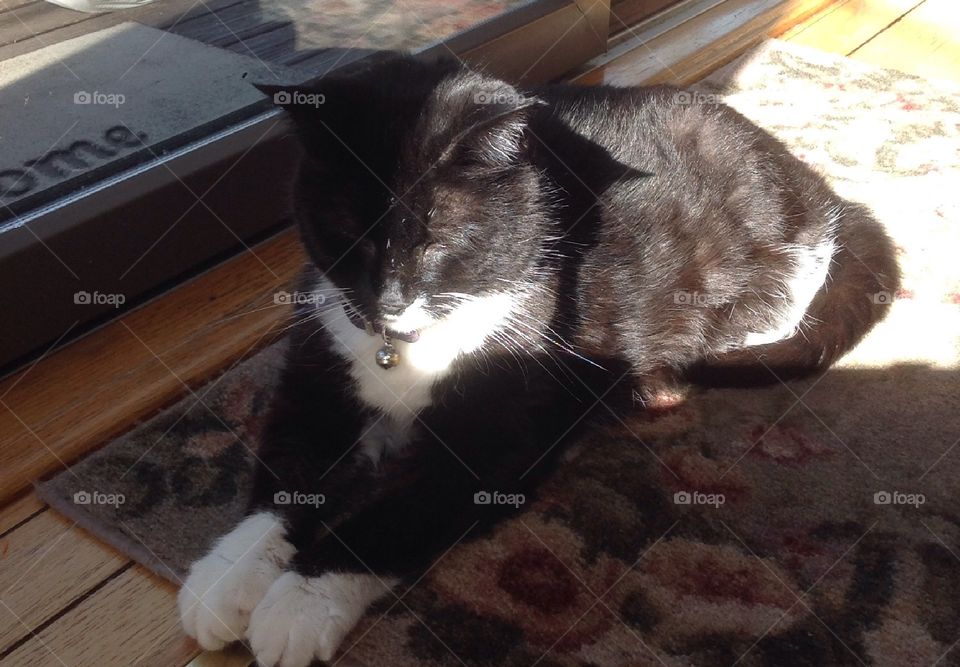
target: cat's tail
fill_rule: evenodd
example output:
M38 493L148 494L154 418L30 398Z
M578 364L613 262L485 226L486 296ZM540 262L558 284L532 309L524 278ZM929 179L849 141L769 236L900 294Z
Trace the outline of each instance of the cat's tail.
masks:
M813 374L824 370L858 343L885 315L900 285L900 275L893 244L880 224L864 206L847 203L837 225L837 243L827 279L810 304L802 325L793 336L777 342L726 352L706 360L690 369L687 377L694 382L711 386L747 386L772 383Z

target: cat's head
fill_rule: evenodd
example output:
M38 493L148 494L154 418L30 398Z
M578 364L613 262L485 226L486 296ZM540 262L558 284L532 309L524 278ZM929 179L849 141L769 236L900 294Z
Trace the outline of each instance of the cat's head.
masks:
M292 118L306 153L295 190L296 214L307 250L320 272L342 290L358 312L396 332L412 332L428 327L463 307L474 308L477 317L496 317L498 309L515 307L517 296L530 286L542 268L549 224L539 172L526 159L531 139L528 125L543 103L498 80L468 70L452 62L426 63L407 57L391 57L343 76L330 76L310 87L262 87Z

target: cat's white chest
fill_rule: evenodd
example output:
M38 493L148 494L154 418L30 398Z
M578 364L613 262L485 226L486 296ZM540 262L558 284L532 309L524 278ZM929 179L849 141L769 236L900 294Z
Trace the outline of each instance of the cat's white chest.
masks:
M411 317L420 323L401 330L418 329L420 338L413 343L397 340L391 341L399 356L399 362L391 368L380 367L376 362L376 353L386 344L382 338L354 325L346 315L340 300L324 309L320 316L323 326L330 338L332 350L346 361L356 397L369 408L382 414L367 425L361 440L363 452L376 462L385 451L401 448L409 438L419 413L431 405L433 387L450 373L458 357L476 352L497 329L505 325L517 303L516 296L508 293L496 293L485 296L469 298L441 318L427 317L417 304L408 308ZM404 316L395 321L396 327L404 326Z
M385 344L380 336L368 334L366 330L358 328L341 316L337 321L328 324L327 329L331 336L334 350L349 363L349 375L355 380L355 390L358 397L371 408L378 409L400 422L408 422L414 419L416 414L431 404L431 390L434 384L446 374L453 359L438 368L421 368L410 361L411 347L422 343L409 344L402 341L392 341L400 356L400 363L393 368L385 369L377 365L375 359L377 351Z
M376 365L375 355L384 344L383 339L353 325L342 313L324 317L326 329L331 339L332 349L348 363L348 372L354 382L353 390L360 401L369 407L383 413L366 424L360 439L361 452L376 464L384 454L402 448L406 443L419 412L431 404L432 385L446 373L419 369L402 358L409 344L399 341L392 342L401 356L401 363L389 370Z

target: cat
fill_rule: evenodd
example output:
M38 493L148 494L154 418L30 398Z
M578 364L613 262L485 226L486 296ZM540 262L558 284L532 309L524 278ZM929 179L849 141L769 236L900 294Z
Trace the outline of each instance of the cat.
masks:
M370 603L393 596L398 583L427 569L452 546L481 535L528 503L565 443L605 419L674 399L693 378L707 383L776 381L822 371L855 344L882 316L900 280L890 240L865 207L843 200L779 141L727 106L667 86L624 88L559 84L521 89L453 62L389 55L304 87L261 87L287 111L303 151L292 208L309 260L298 282L286 364L257 459L253 496L246 517L193 565L178 598L183 626L207 650L245 638L261 665L295 667L331 658Z

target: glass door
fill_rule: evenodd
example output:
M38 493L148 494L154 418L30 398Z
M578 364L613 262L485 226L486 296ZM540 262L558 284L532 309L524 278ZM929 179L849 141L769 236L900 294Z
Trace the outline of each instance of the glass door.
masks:
M0 0L0 311L12 315L0 330L0 366L8 368L56 342L70 339L231 254L242 251L286 225L286 185L297 159L294 143L285 140L279 112L250 83L297 83L312 80L381 49L407 50L430 55L454 55L513 81L534 82L555 78L605 50L611 21L609 0L191 0Z

